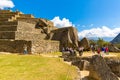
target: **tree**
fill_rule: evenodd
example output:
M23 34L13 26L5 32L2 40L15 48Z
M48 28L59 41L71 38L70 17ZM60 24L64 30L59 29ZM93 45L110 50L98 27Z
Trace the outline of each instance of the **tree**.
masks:
M110 43L106 41L105 41L101 38L98 38L97 43L98 46L101 47L106 46Z

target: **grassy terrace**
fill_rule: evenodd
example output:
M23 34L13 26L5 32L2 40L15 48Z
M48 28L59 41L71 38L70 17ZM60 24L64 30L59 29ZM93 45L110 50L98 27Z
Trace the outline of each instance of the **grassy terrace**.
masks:
M56 57L49 57L38 55L25 55L9 54L0 54L0 80L73 80L77 75L77 71L75 67L67 64L63 62L64 61L60 58ZM57 55L60 53L52 53L54 54L50 54L53 55Z

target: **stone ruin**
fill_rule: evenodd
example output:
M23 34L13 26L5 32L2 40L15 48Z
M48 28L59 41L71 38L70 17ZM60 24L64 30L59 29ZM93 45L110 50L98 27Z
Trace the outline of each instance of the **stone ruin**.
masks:
M23 14L23 13L18 11L14 12L10 10L0 10L0 52L6 52L19 53L23 53L23 48L26 43L28 49L28 53L39 53L54 52L61 51L62 49L62 47L71 47L77 49L77 47L82 46L84 47L84 50L90 50L90 44L88 39L87 38L83 38L80 42L79 40L77 31L78 30L71 26L70 27L58 28L53 25L53 22L50 21L46 19L40 18L35 18L33 15L29 14ZM120 51L120 50L115 48L116 47L110 46L112 50L109 51L113 51L116 52Z
M89 75L85 77L89 80L90 77L90 80L119 80L120 74L120 60L118 57L116 60L116 57L112 57L108 58L109 57L104 57L104 58L99 55L95 55L91 57L76 57L75 59L75 57L71 59L72 64L76 66L82 71L89 71Z
M78 47L78 38L77 31L76 29L72 27L64 28L58 28L54 26L52 22L46 19L40 18L35 18L33 15L29 14L23 14L23 13L18 11L14 12L10 10L0 10L0 52L6 52L19 53L23 53L24 45L28 45L27 46L28 53L38 53L55 52L60 51L62 47L67 46L71 46Z

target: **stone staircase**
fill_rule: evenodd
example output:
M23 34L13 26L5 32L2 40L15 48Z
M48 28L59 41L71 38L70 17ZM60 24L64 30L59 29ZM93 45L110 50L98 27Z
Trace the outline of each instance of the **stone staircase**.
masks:
M35 19L33 15L29 14L24 14L20 12L16 11L17 12L14 12L10 10L0 10L0 52L4 52L19 53L23 53L24 49L24 46L27 45L28 49L27 47L28 53L37 53L48 52L52 52L59 51L59 41L50 41L48 40L47 42L46 37L45 31L46 29L46 33L50 29L52 29L53 25L51 21L44 19L36 18ZM37 22L41 22L38 24L45 28L44 29L40 29L36 28L36 24ZM46 28L50 28L48 29ZM46 48L47 46L47 50Z
M17 18L20 17L22 16L20 15L24 16L25 15L20 12L13 12L9 10L0 10L0 52L6 52L19 53L23 53L22 50L23 52L23 48L24 44L27 44L29 47L30 43L29 45L30 42L29 41L21 40L15 40L15 34L17 30L18 23ZM28 50L30 54L30 47Z
M18 12L13 12L9 10L0 10L0 22L7 21L12 21L17 20L15 19L20 16L18 15L22 13Z

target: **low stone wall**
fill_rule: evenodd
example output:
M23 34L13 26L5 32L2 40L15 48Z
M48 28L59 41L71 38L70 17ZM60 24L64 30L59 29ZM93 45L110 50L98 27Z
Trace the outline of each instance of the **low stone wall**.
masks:
M38 41L32 41L32 49L31 50L33 54L36 53L43 53L54 52L58 52L59 50L59 41L54 41L44 40L40 40Z
M28 53L31 53L31 41L19 40L12 40L14 41L10 40L0 40L0 52L5 52L18 53L23 53L24 49L24 46L26 43L27 47Z

